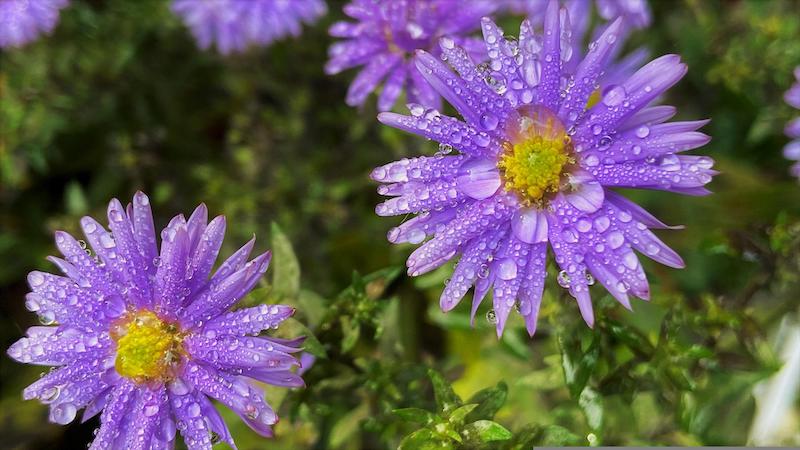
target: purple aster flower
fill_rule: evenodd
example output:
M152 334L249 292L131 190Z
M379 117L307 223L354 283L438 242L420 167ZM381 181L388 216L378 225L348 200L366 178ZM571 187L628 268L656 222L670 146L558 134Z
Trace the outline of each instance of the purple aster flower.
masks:
M622 16L624 20L622 29L617 33L618 42L605 68L605 72L598 81L600 87L612 84L619 84L630 76L648 60L649 52L643 48L638 49L623 57L619 55L624 46L624 42L628 37L631 26L639 27L649 25L649 11L645 0L619 1L597 1L602 18L612 20ZM585 49L582 44L590 39L596 39L608 24L591 28L592 0L565 0L563 4L567 12L561 18L562 22L569 19L569 36L564 37L571 45L565 47L567 53L562 54L562 70L572 74L585 56ZM547 0L509 0L507 8L514 12L527 14L532 26L537 29L543 25L545 11L547 4ZM617 4L621 5L616 8L610 7ZM595 97L592 102L600 99ZM639 14L632 13L639 10Z
M325 67L325 72L332 75L357 66L364 66L351 84L345 102L351 106L360 106L379 84L384 83L377 104L379 111L389 111L404 90L409 101L431 107L440 107L440 97L423 78L415 68L414 51L423 49L437 56L441 53L437 44L440 37L449 36L466 49L477 61L486 57L480 39L467 37L467 33L477 29L480 18L491 13L496 5L490 0L474 0L466 2L462 0L354 0L344 7L344 12L358 22L337 22L330 29L330 35L345 39L332 45L329 50L329 60Z
M788 159L796 162L791 166L790 171L793 176L800 178L800 116L789 122L785 129L785 134L793 140L783 148L784 156ZM785 93L784 98L789 105L800 110L800 65L793 71L796 81L789 90Z
M417 65L424 78L463 116L463 121L417 105L410 105L411 116L383 112L378 117L382 123L440 142L436 156L405 159L376 168L370 176L381 183L378 193L394 197L375 207L380 216L418 214L388 233L389 242L423 244L407 259L408 275L415 276L431 271L457 256L461 257L439 300L443 310L450 311L474 284L473 317L486 293L493 287L493 315L500 336L511 310L517 308L533 335L545 281L547 248L551 248L560 271L556 280L576 299L582 316L591 327L594 322L589 287L596 279L624 306L630 309L629 294L647 300L650 288L635 250L670 267L684 267L682 259L649 230L668 227L612 188L655 189L700 196L709 193L703 186L715 175L710 157L679 154L706 144L711 138L697 130L708 121L665 122L675 114L674 106L649 106L654 100L683 77L687 69L676 54L654 59L620 84L605 86L597 103L588 106L616 44L622 19L615 20L590 46L585 58L569 73L562 59L570 53L568 23L556 0L547 5L543 37L535 36L528 19L522 23L519 40L510 39L487 17L481 25L493 72L483 74L451 39L441 39L442 56L458 73L458 77L440 60L425 52L418 52Z
M20 47L34 40L42 33L50 33L55 27L59 18L59 10L68 5L68 0L0 0L0 48L15 47Z
M65 258L49 258L66 276L34 271L27 276L32 292L26 296L26 308L37 313L45 326L35 326L8 349L9 356L22 363L53 366L53 370L23 390L24 399L38 399L50 407L50 421L65 425L75 419L78 409L85 407L83 422L101 412L101 425L90 448L172 449L177 428L189 449L210 449L213 442L219 439L234 447L230 433L210 399L215 399L237 413L257 433L271 437L271 426L279 419L252 380L287 387L302 387L303 380L290 370L299 363L290 353L298 351L299 340L287 341L260 335L293 314L293 308L281 305L263 305L231 311L238 301L254 287L267 268L271 256L269 251L247 262L254 243L252 239L211 273L224 236L226 222L222 215L207 223L207 208L201 204L186 221L183 215L175 216L161 234L162 241L159 253L148 197L139 191L126 209L116 198L108 204L109 231L89 216L81 220L82 229L96 256L92 256L85 243L64 232L56 232L56 245Z
M311 24L327 12L326 4L321 0L173 0L172 10L184 20L201 48L208 49L213 43L221 54L244 51L249 45L258 45L265 46L288 35L300 36L302 23Z
M624 17L629 25L638 28L644 28L649 26L651 22L651 15L647 0L595 0L599 15L606 20L613 20L620 16ZM541 23L547 4L547 0L503 0L505 8L516 14L527 14L534 25ZM565 5L569 11L574 25L574 30L582 30L587 26L590 18L592 0L564 0Z

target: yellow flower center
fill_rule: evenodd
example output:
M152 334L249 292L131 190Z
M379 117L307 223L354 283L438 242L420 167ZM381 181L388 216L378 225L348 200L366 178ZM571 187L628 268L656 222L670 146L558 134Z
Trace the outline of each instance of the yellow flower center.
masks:
M171 377L171 368L179 361L182 351L182 335L176 325L163 321L153 312L146 310L141 310L134 315L125 317L112 328L111 335L117 344L117 354L115 362L115 368L120 375L139 381L144 381L158 379L163 380Z
M599 88L594 90L587 101L586 108L585 107L586 110L590 109L597 104L601 100L602 96Z
M555 193L560 190L567 166L576 162L571 155L572 147L563 125L556 115L546 108L539 106L529 106L519 109L520 118L512 123L508 130L509 141L504 144L504 150L499 159L498 164L506 190L517 194L520 201L527 205L544 206L546 195Z

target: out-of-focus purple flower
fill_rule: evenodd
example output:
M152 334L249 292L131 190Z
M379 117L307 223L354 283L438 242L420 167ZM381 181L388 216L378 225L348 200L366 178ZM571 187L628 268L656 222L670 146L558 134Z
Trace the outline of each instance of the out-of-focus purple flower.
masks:
M800 178L800 116L789 122L786 126L785 131L786 135L792 139L783 149L784 156L788 159L796 162L789 168L793 176ZM800 110L800 66L794 69L795 82L789 90L785 93L784 98L789 105Z
M437 56L441 53L437 44L440 37L449 36L476 58L485 60L485 53L480 39L466 36L477 28L480 18L493 12L496 6L492 0L354 0L344 7L344 12L357 22L337 22L330 29L330 35L345 39L333 44L329 50L329 60L325 67L326 74L335 74L354 67L363 66L347 92L346 103L351 106L361 105L372 92L383 82L383 87L377 105L380 111L389 111L401 93L405 92L408 101L431 107L440 107L441 99L415 68L414 51L423 49Z
M244 51L251 45L265 46L288 35L300 36L302 23L311 24L327 12L325 2L321 0L172 0L172 10L184 20L201 48L208 49L214 44L220 53L225 54Z
M297 371L297 374L302 375L312 368L316 360L316 357L310 353L306 352L302 352L300 356L300 366Z
M299 364L293 356L301 340L287 341L259 335L292 315L295 309L281 305L263 305L230 311L233 306L256 285L268 266L271 254L267 252L247 262L255 241L248 242L211 273L225 234L226 221L221 215L208 223L207 208L201 204L188 219L177 215L161 233L161 247L159 252L148 197L139 191L126 209L116 198L108 206L109 231L89 216L80 220L83 231L96 256L81 242L65 232L56 232L56 244L64 258L49 258L66 276L34 271L27 276L31 291L26 298L26 308L38 314L43 325L29 328L25 336L7 350L12 359L28 364L54 366L50 372L23 390L24 399L38 399L50 407L50 421L64 425L75 419L78 410L84 407L83 422L101 412L101 425L90 448L172 449L178 429L189 449L211 449L213 436L235 448L231 435L212 402L212 398L232 409L257 433L269 437L278 418L250 379L285 387L303 387L303 380L291 370Z
M20 47L36 39L40 34L52 32L58 22L60 10L68 5L69 0L0 0L0 48Z
M635 28L644 28L649 26L651 22L651 13L647 0L563 0L573 19L574 31L580 31L587 27L591 14L592 2L596 3L599 15L606 20L613 20L620 16L625 18L626 24ZM524 14L528 16L534 26L541 24L547 4L547 0L502 0L503 7L516 14Z
M487 292L493 287L493 309L490 315L501 335L511 309L522 314L530 334L534 333L546 275L547 248L551 248L560 271L556 280L576 299L582 316L591 327L594 321L589 286L597 280L626 308L630 308L629 294L647 300L650 294L645 273L634 250L670 267L684 267L682 259L649 230L668 227L612 188L656 189L691 195L707 195L704 185L716 174L711 157L680 154L706 144L711 138L697 130L708 121L666 122L677 112L672 106L649 106L653 101L682 78L688 69L675 54L654 59L618 85L606 85L598 95L598 82L617 44L622 20L617 18L589 47L589 51L571 73L565 69L572 52L567 21L556 0L547 5L543 36L535 35L528 19L522 23L519 39L509 39L490 19L483 19L482 28L490 61L486 67L474 66L463 49L447 38L441 40L442 56L459 74L455 75L440 59L419 51L416 64L425 78L463 116L463 121L417 105L410 105L411 116L389 113L379 114L380 122L440 142L436 156L405 159L376 168L370 177L382 183L377 192L393 197L375 207L380 216L418 214L413 218L388 232L390 242L422 244L406 261L411 277L431 271L455 257L461 257L440 298L441 309L450 311L474 284L473 316Z

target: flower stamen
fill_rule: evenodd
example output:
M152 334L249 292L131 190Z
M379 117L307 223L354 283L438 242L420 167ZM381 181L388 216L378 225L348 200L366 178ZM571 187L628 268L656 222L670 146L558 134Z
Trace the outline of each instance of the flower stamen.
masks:
M135 314L126 316L112 327L111 335L117 344L117 354L115 362L115 368L120 375L137 381L164 380L171 378L172 374L172 368L181 358L183 336L177 325L163 321L154 313L148 310L141 310Z
M497 164L504 182L505 189L518 195L520 201L527 205L542 206L546 203L546 196L559 192L567 173L566 168L576 162L572 155L571 141L562 124L555 114L546 108L539 106L530 106L519 109L520 119L513 122L508 131L509 141L504 144L504 149Z

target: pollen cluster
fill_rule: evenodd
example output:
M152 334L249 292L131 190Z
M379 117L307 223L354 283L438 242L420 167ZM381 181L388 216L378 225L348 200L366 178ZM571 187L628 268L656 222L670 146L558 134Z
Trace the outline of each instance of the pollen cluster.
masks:
M177 326L163 321L154 312L143 310L132 316L127 317L124 322L116 324L111 334L117 344L117 353L115 367L119 375L139 381L171 378L171 368L180 358L182 337Z
M502 176L506 190L517 194L522 202L529 205L543 205L546 195L559 192L566 167L575 162L571 155L572 149L570 141L559 119L551 111L541 107L528 107L520 110L520 118L509 131L509 140L506 144L497 164Z

